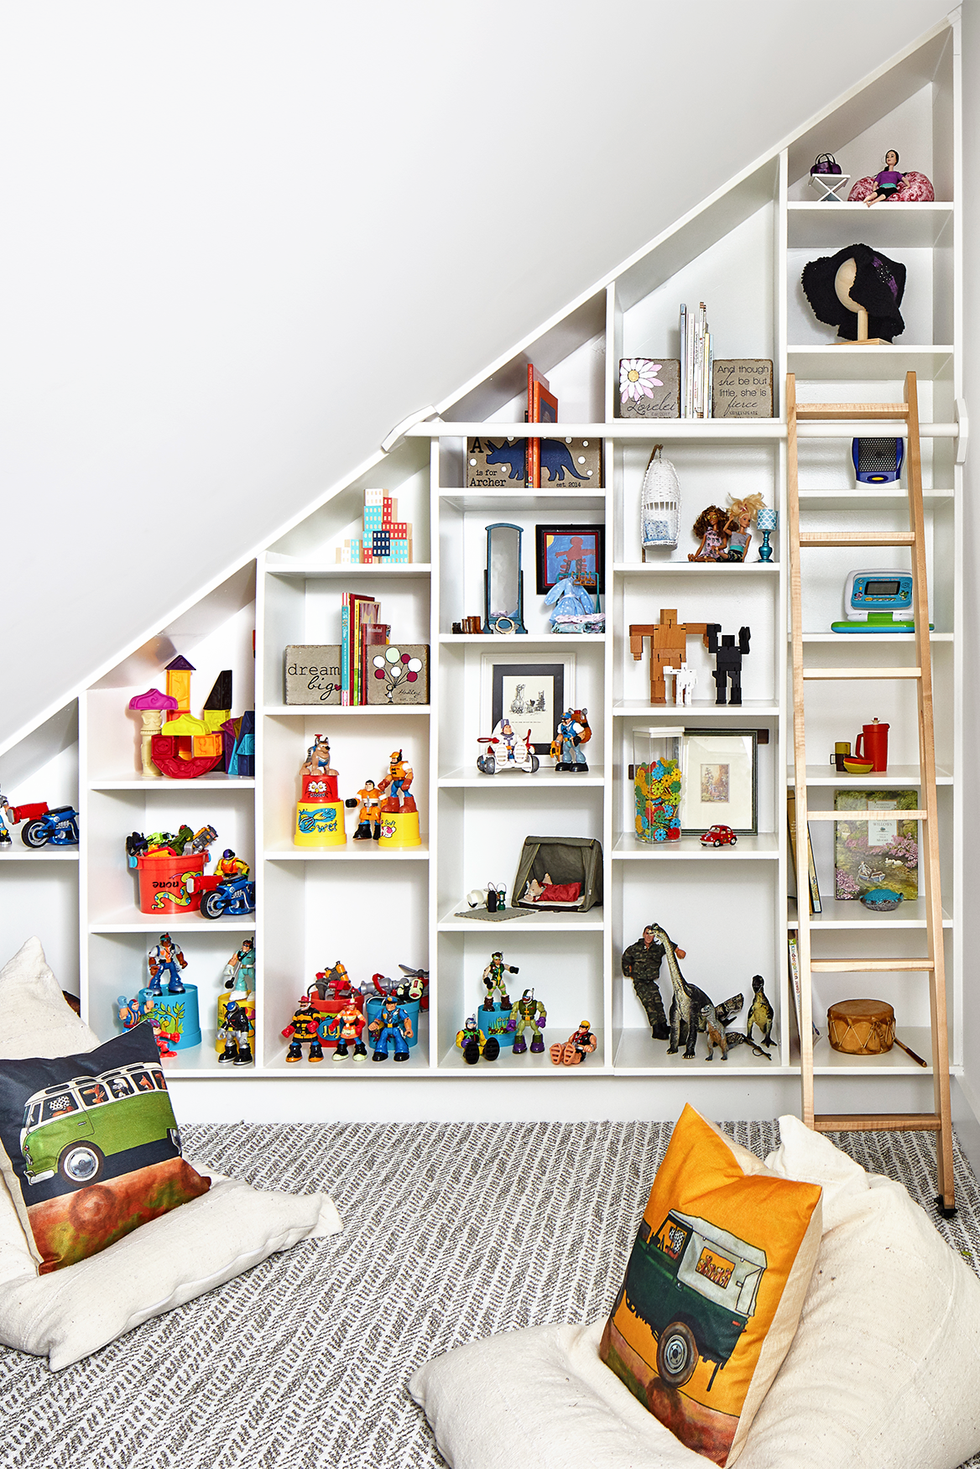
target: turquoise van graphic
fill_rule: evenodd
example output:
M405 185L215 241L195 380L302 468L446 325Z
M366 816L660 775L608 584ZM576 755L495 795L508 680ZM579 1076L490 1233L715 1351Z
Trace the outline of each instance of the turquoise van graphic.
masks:
M29 1185L59 1176L71 1188L95 1183L103 1173L107 1157L169 1140L177 1157L182 1149L161 1065L154 1062L133 1062L105 1071L96 1077L84 1075L36 1092L26 1101L20 1140Z
M630 1258L620 1300L658 1337L657 1374L670 1387L681 1387L692 1377L699 1358L715 1363L708 1387L709 1391L719 1370L725 1366L756 1307L759 1284L767 1267L766 1253L704 1219L671 1210L655 1233L643 1223Z

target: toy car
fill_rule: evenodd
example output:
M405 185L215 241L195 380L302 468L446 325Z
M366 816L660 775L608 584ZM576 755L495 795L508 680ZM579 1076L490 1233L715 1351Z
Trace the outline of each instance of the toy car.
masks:
M736 845L737 837L731 828L725 825L713 825L700 837L700 841L703 846L712 846L716 848L726 845Z

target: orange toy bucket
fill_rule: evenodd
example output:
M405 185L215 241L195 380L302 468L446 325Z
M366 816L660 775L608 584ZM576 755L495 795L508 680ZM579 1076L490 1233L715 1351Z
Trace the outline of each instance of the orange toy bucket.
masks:
M206 852L184 856L174 856L168 853L154 853L138 857L136 862L139 884L139 911L146 913L184 913L200 910L201 891L188 892L185 880L186 876L203 874L206 858Z

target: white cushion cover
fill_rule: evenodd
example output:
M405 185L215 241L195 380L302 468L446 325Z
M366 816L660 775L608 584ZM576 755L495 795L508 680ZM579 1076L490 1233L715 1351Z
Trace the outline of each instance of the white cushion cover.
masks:
M211 1191L142 1226L97 1255L39 1278L9 1192L0 1181L0 1342L26 1352L49 1356L49 1367L57 1371L98 1349L136 1325L221 1284L268 1257L306 1238L334 1234L343 1228L334 1204L325 1194L296 1195L256 1189L243 1181L224 1177L202 1163L192 1165L212 1179ZM68 1007L37 939L30 939L0 973L0 1058L70 1055L99 1045L99 1038Z
M782 1117L780 1146L765 1161L776 1173L822 1185L824 1233L796 1336L748 1434L738 1469L954 1469L980 1447L980 1282L900 1184L866 1171L794 1117ZM553 1326L510 1333L459 1348L421 1367L409 1387L429 1418L441 1451L453 1469L509 1469L526 1461L541 1469L659 1469L708 1463L674 1438L599 1361L597 1351L604 1321L586 1327Z

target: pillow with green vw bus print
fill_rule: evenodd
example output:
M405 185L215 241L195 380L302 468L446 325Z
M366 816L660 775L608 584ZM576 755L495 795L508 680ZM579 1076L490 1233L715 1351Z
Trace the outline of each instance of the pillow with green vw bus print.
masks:
M182 1159L180 1138L152 1030L146 1022L91 1051L62 1057L0 1060L0 1165L40 1274L48 1273L98 1253L137 1227L208 1191L211 1179L200 1175Z

